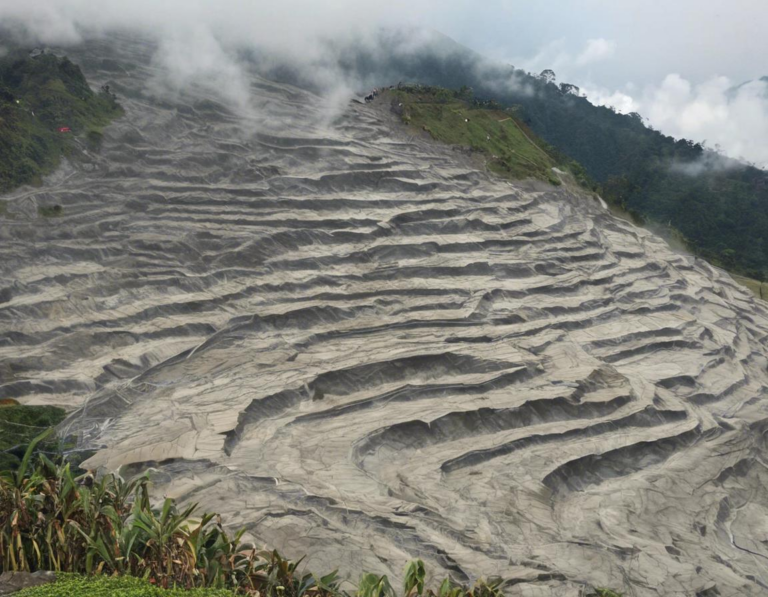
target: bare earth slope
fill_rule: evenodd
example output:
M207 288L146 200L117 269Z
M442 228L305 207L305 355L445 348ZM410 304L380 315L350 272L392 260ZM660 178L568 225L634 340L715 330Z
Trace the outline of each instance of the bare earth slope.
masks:
M513 185L478 172L456 152L408 137L382 106L351 105L331 125L322 101L304 92L253 78L258 114L238 115L199 92L160 102L142 91L153 74L145 46L116 41L72 54L95 83L111 81L127 114L107 131L102 155L61 174L44 187L6 195L13 218L0 217L0 397L81 407L68 421L87 445L100 447L92 466L154 466L158 492L196 502L293 557L309 553L308 567L356 576L363 569L399 575L405 560L417 557L462 579L500 574L511 581L510 595L577 595L586 584L613 587L633 595L768 595L768 473L765 462L768 310L727 276L698 260L675 254L657 237L612 217L595 201L543 186ZM36 218L36 205L62 204L61 218Z

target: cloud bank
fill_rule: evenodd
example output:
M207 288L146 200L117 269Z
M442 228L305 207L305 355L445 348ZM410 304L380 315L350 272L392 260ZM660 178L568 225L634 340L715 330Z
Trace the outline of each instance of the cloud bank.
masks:
M373 3L351 0L331 0L327 2L308 0L132 0L35 0L28 2L13 0L0 0L0 24L30 43L63 46L77 43L88 37L105 35L112 31L135 31L157 41L156 63L167 71L160 82L167 88L181 88L191 82L202 83L239 104L247 102L248 92L244 54L255 51L303 68L303 74L321 87L337 93L347 85L335 67L339 57L333 54L333 45L344 39L353 39L357 45L375 44L374 32L384 27L398 27L422 23L441 6L436 0L391 0L385 3Z
M669 74L659 85L649 85L639 92L633 92L632 88L613 92L598 88L582 87L590 101L598 105L612 106L621 113L639 112L652 127L676 138L686 138L705 143L708 147L720 151L733 158L751 162L760 167L768 168L768 80L758 80L737 86L728 77L716 76L697 85L678 74Z

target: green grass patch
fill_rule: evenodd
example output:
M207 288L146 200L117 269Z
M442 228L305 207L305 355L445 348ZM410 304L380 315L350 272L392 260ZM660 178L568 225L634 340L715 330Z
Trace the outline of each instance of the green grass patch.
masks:
M557 186L562 182L553 167L570 173L570 166L559 161L558 156L519 121L512 109L504 110L492 103L471 102L463 91L453 92L444 89L418 86L397 89L386 92L391 96L393 107L405 123L414 128L429 133L433 139L447 144L465 147L482 154L486 160L488 169L496 174L513 179L537 178Z
M16 597L231 597L235 594L231 591L219 589L161 589L144 580L131 577L119 577L97 576L88 577L69 574L60 574L55 582L37 587L25 589L15 594Z
M57 167L62 157L76 157L82 150L76 139L84 135L89 148L96 149L100 146L100 130L113 119L123 114L123 110L108 89L95 93L89 86L79 67L65 57L60 58L52 54L45 54L32 58L25 52L16 51L0 59L0 184L0 192L5 192L24 184L39 184L43 176ZM91 137L87 134L92 131L97 133Z

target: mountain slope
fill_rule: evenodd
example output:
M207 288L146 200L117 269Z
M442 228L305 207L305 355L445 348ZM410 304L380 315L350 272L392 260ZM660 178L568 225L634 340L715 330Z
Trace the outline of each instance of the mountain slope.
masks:
M402 32L383 31L375 42L355 44L330 53L335 64L324 64L326 68L339 67L351 77L361 79L371 85L391 85L401 81L458 89L463 86L472 87L477 97L496 101L505 106L516 106L520 117L539 137L583 166L590 177L600 184L605 198L663 226L670 225L685 237L693 251L714 263L762 280L768 272L768 245L764 240L768 230L768 174L761 170L718 155L689 140L675 140L645 126L639 114L623 115L593 104L576 94L577 90L487 59L442 35L420 31ZM311 86L313 82L300 70L292 71L287 68L267 71L296 84Z
M309 569L401 573L403 562L416 556L458 578L502 575L509 595L577 596L585 586L610 586L640 597L683 594L763 595L768 500L762 454L765 450L768 310L727 276L700 260L675 253L655 235L615 218L595 199L539 181L513 182L480 171L466 155L408 131L386 101L351 105L330 125L323 100L299 89L254 77L250 87L261 111L243 115L198 88L175 98L154 98L144 88L155 67L144 44L116 37L71 52L95 83L111 82L124 98L126 116L107 129L98 163L40 187L6 196L18 218L0 221L4 258L0 264L0 397L79 408L65 425L97 452L88 464L131 472L150 469L157 493L195 502L291 557L307 554ZM25 205L63 204L63 217L42 221Z

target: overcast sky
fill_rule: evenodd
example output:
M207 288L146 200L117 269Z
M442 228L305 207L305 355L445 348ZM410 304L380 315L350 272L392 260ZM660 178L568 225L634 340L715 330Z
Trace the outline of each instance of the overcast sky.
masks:
M742 88L737 94L727 93L733 86L768 75L768 0L518 0L48 0L0 0L0 24L18 18L50 42L77 41L80 26L103 29L119 25L159 32L166 41L169 56L195 76L198 68L227 73L226 79L234 82L236 65L226 62L227 45L252 40L300 54L312 54L312 38L364 31L368 27L408 25L435 29L486 55L534 72L554 68L559 80L579 85L594 102L609 104L622 111L639 111L652 126L672 135L720 145L728 154L768 165L768 84L758 83Z
M511 0L485 0L465 9L441 15L443 29L449 35L482 52L522 64L555 48L570 56L576 56L582 52L590 40L603 39L614 45L614 52L604 60L580 65L571 63L561 69L566 77L590 79L604 86L620 87L630 82L640 85L659 82L669 73L677 73L694 82L701 82L715 75L723 75L741 81L767 75L768 37L768 0L549 0L538 2Z

